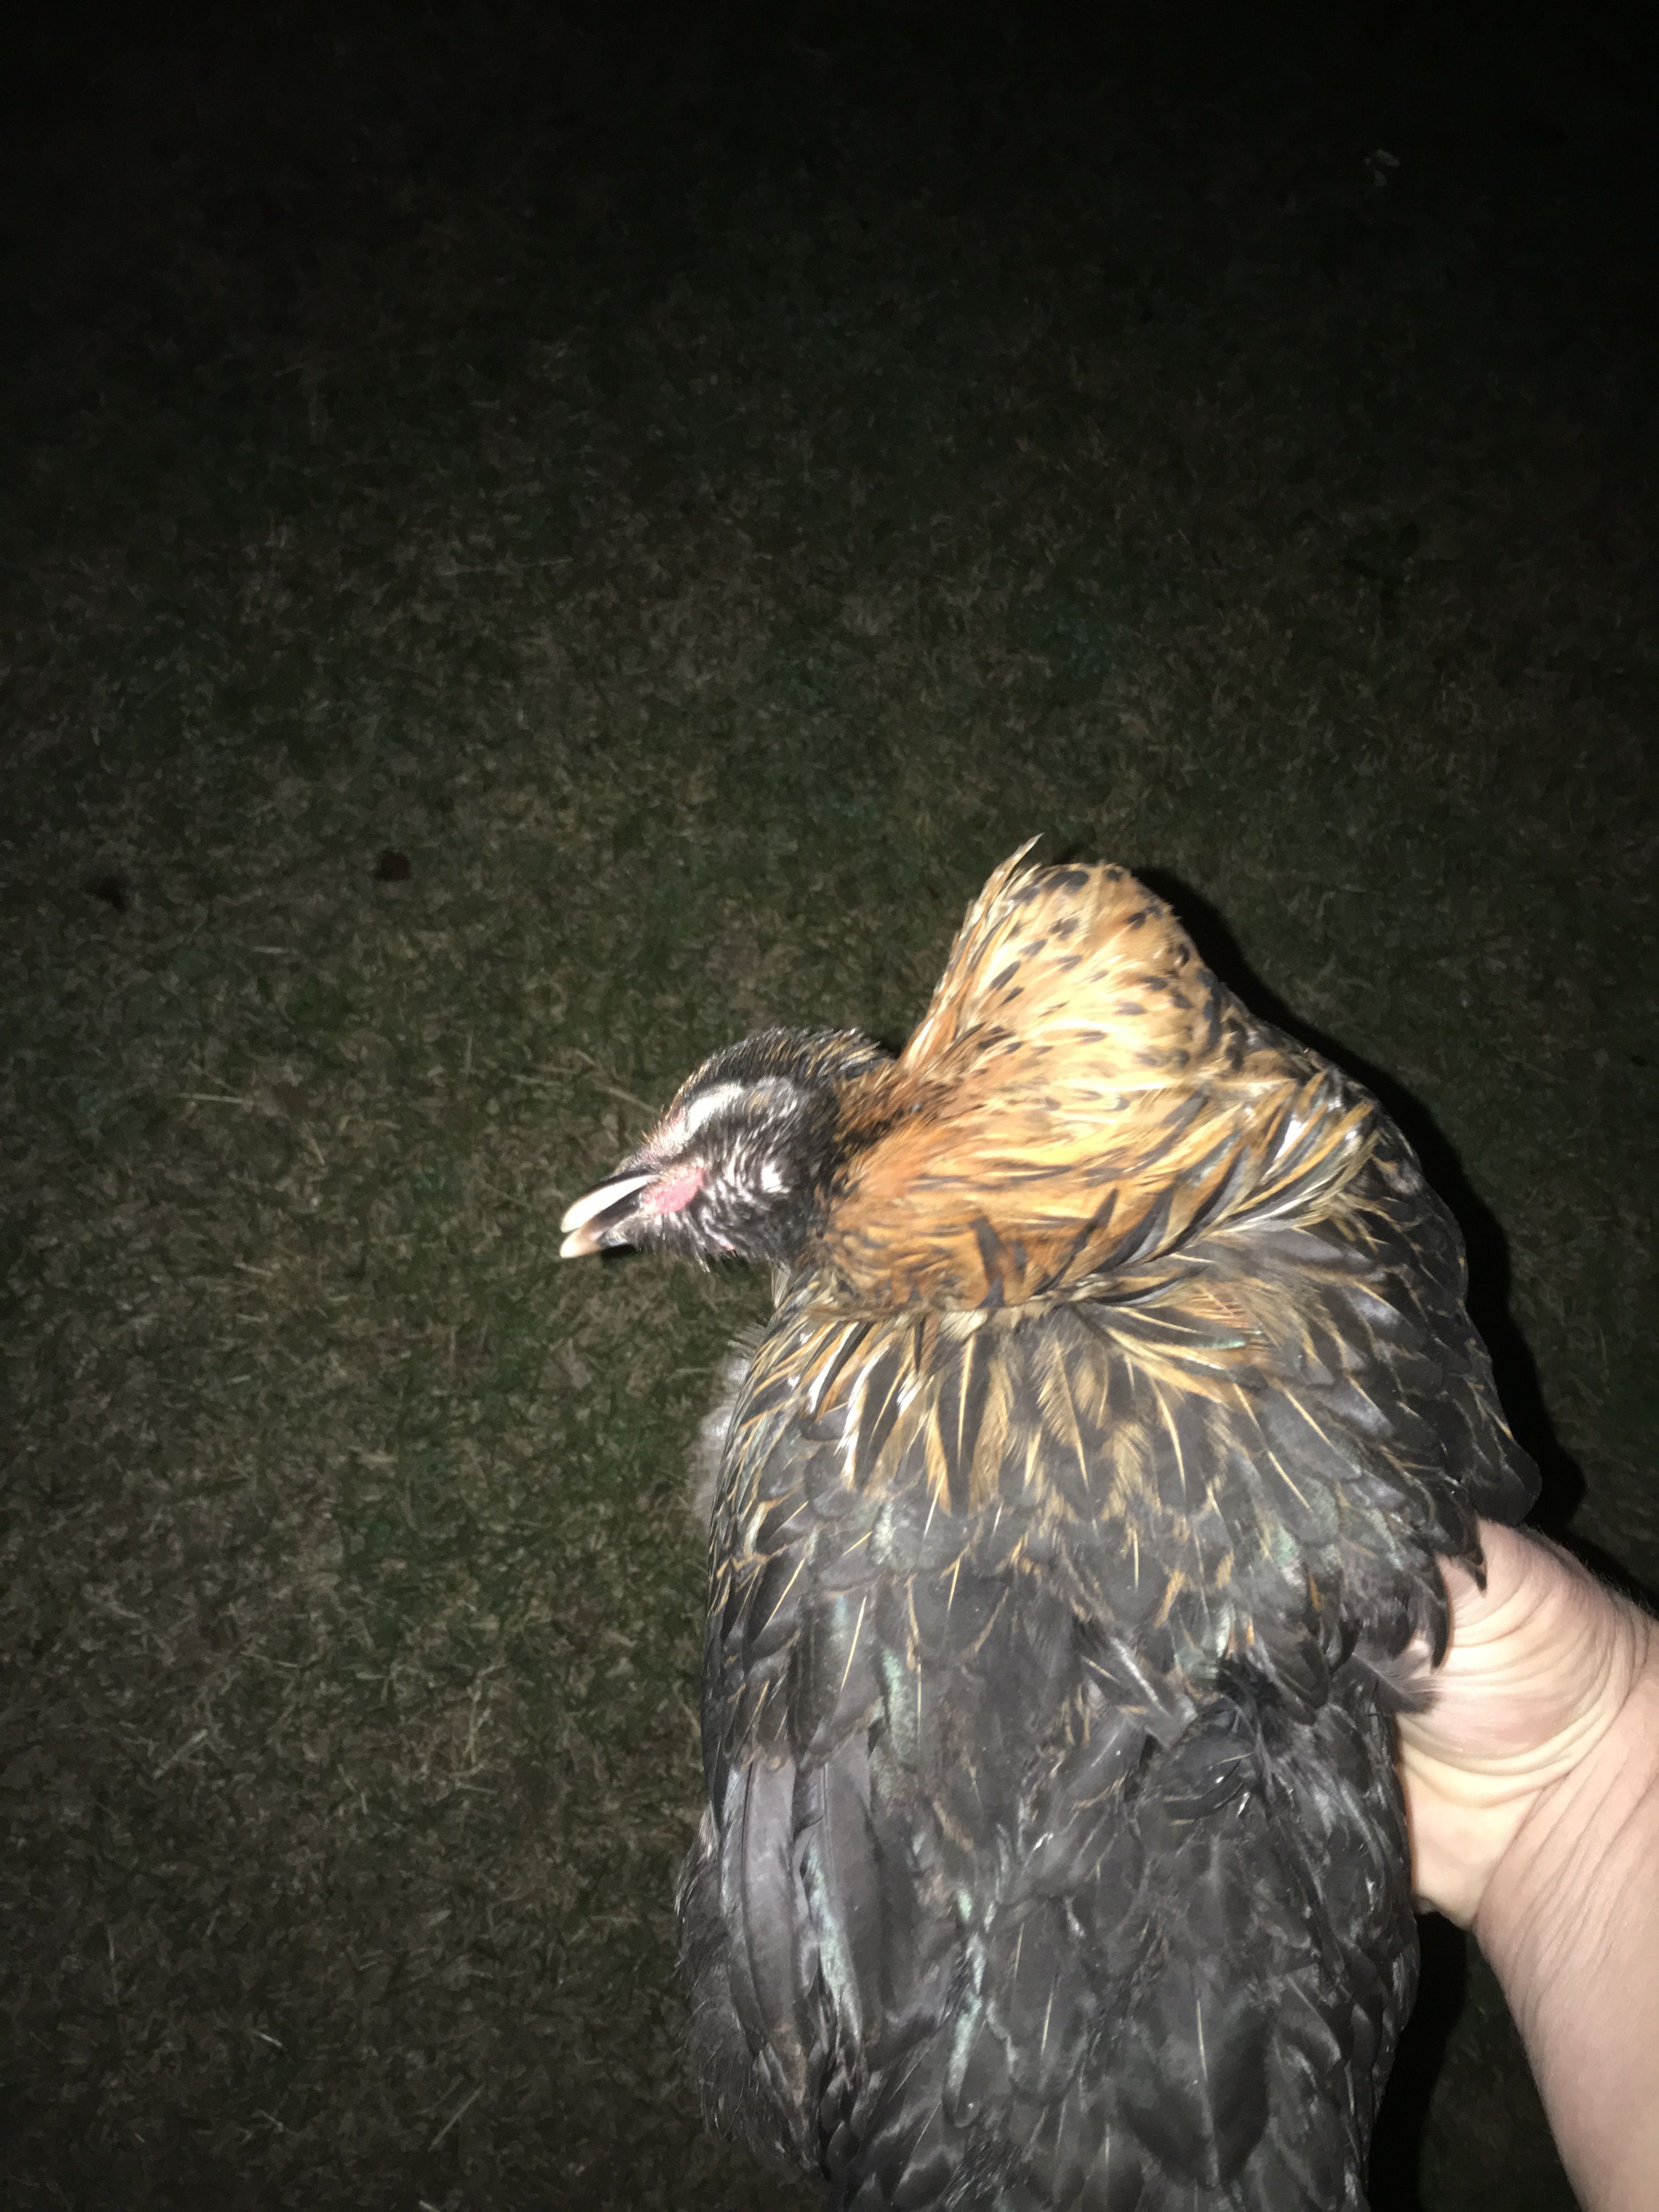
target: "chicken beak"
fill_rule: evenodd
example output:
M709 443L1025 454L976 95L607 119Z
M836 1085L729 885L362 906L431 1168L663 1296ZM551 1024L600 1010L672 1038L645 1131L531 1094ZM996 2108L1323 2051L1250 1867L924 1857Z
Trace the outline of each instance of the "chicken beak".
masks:
M629 1210L628 1202L654 1178L651 1172L617 1172L591 1189L570 1206L562 1218L562 1240L560 1251L562 1260L586 1256L627 1242L626 1237L614 1233Z

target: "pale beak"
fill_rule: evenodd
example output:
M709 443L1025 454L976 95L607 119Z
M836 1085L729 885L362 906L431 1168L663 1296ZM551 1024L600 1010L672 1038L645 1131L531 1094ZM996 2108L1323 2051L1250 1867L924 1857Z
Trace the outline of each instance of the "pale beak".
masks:
M574 1202L563 1215L561 1224L563 1236L559 1255L563 1259L587 1256L624 1241L607 1235L611 1218L627 1212L627 1201L654 1179L653 1172L618 1173L605 1180Z

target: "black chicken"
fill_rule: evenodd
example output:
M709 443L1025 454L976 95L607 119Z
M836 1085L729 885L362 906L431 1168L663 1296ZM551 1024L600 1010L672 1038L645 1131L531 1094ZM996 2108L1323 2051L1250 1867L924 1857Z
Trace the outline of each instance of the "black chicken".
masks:
M1388 1712L1409 1690L1413 1639L1441 1654L1448 1626L1438 1558L1479 1563L1474 1516L1519 1516L1534 1482L1499 1413L1486 1352L1465 1311L1459 1234L1378 1104L1341 1072L1255 1018L1208 973L1170 911L1119 868L1029 866L1021 854L997 871L968 916L927 1018L896 1060L854 1033L763 1032L716 1055L686 1084L647 1142L565 1216L567 1256L621 1245L771 1262L776 1308L732 1404L714 1518L702 1723L709 1806L678 1892L695 2058L708 2115L776 2162L826 2179L838 2208L1322 2212L1361 2206L1369 2132L1416 1978L1407 1849Z

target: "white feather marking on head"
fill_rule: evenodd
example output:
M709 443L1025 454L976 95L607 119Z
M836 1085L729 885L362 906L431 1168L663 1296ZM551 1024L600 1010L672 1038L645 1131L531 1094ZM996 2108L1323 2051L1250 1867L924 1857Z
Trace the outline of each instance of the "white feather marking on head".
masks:
M749 1086L735 1082L728 1082L716 1085L691 1099L680 1115L669 1134L677 1139L690 1138L720 1113L744 1096Z

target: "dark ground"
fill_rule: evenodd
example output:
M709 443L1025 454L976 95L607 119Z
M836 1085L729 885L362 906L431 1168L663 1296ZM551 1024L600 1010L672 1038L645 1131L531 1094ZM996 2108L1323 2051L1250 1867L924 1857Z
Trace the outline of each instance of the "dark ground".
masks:
M1478 1304L1517 1429L1546 1468L1545 1521L1639 1578L1659 1578L1651 1209L1655 1106L1656 316L1650 112L1633 38L1607 23L1437 11L1146 11L1158 34L988 9L330 11L47 21L7 59L2 826L6 1481L0 1749L5 2203L22 2208L757 2208L778 2193L700 2132L679 2072L669 1892L699 1795L693 1723L702 1568L681 1464L720 1345L763 1289L638 1267L559 1271L556 1215L704 1051L768 1018L908 1027L983 873L1029 834L1151 872L1231 981L1378 1082L1468 1228ZM1570 2202L1500 2001L1479 1961L1437 1923L1425 2006L1379 2149L1382 2212L1541 2212Z

